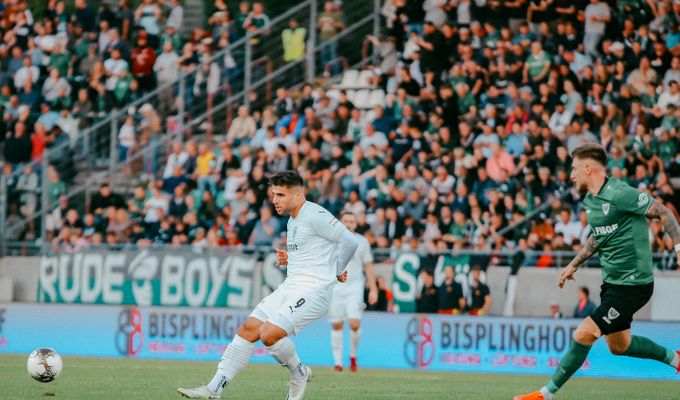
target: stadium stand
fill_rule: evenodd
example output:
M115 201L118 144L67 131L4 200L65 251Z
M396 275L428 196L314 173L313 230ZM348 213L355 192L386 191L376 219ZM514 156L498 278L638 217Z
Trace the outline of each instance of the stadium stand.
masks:
M294 167L305 174L309 197L335 213L349 209L359 216L359 228L374 248L431 251L471 248L482 251L526 251L525 265L554 266L552 252L580 250L589 229L569 181L570 151L582 143L599 142L610 152L610 173L649 193L678 213L680 182L680 4L661 1L609 2L595 8L588 2L555 2L542 11L522 1L518 8L498 2L386 0L381 10L382 24L379 36L354 33L348 37L374 51L353 68L344 68L343 51L333 39L347 29L351 2L327 3L317 14L319 27L345 20L313 34L321 42L315 78L302 85L287 84L304 80L303 58L292 56L298 66L277 59L274 69L288 68L266 96L264 85L233 100L220 113L246 103L223 126L208 119L218 113L209 103L218 104L217 90L207 87L250 78L233 65L242 65L241 55L206 64L199 61L251 30L261 33L245 38L258 41L249 59L255 63L269 42L291 40L296 24L262 33L268 19L242 10L232 19L217 8L205 29L198 28L183 42L172 27L172 10L149 5L134 13L111 9L110 14L133 21L125 36L122 26L85 3L69 16L57 2L51 2L45 15L35 21L21 0L3 10L4 47L0 48L3 164L2 174L7 196L5 223L8 227L35 214L42 191L47 190L52 205L44 221L45 243L76 250L95 245L271 246L285 226L267 202L267 175ZM90 126L112 108L124 107L160 85L164 90L157 100L138 105L117 129L116 161L125 167L126 184L116 184L113 175L84 206L65 195L78 180L69 164L88 156L108 164L110 139L81 144L76 132ZM672 243L661 234L661 223L651 222L650 237L655 252L670 257L658 262L658 268L674 268ZM30 241L41 235L38 220L5 234L10 241ZM61 141L70 143L65 153L50 157L48 171L27 164ZM186 110L185 129L170 129L181 92L192 107ZM186 89L175 88L178 64L184 73L204 69Z

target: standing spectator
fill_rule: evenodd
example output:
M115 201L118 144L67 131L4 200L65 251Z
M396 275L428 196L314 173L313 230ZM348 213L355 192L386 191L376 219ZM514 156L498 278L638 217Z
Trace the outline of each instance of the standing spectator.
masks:
M416 312L421 313L438 313L438 290L434 283L434 277L432 271L425 269L419 274L423 282L423 288L416 298Z
M16 166L18 164L30 161L32 153L32 145L31 140L26 131L26 125L22 122L17 122L14 128L14 131L8 134L5 140L4 149L4 157L7 162Z
M118 24L118 29L121 35L121 38L126 41L130 38L131 27L133 26L134 16L129 3L129 0L119 0L118 9L116 12L116 20Z
M149 35L148 37L149 45L153 48L157 48L160 34L160 28L161 10L159 5L154 3L154 0L143 0L134 13L136 23Z
M429 71L434 73L435 77L439 77L442 71L445 67L445 63L447 58L443 51L444 49L444 37L432 21L426 21L424 25L424 35L422 39L418 38L416 42L420 47L420 53L422 57L421 62L422 71L425 72Z
M282 32L282 41L284 49L284 55L283 57L285 62L291 62L301 60L305 54L305 47L306 29L299 26L297 19L293 18L289 22L289 27Z
M125 122L121 128L118 135L118 147L119 161L125 161L128 157L131 150L135 145L136 141L134 120L133 116L130 115L126 117Z
M183 22L184 10L181 4L181 0L172 0L171 6L171 10L168 17L166 22L166 26L174 28L175 31L179 31L181 29Z
M159 55L153 67L157 78L159 87L165 87L159 95L159 105L158 111L163 115L167 115L173 108L175 101L175 85L171 83L178 81L179 75L179 57L175 52L171 42L165 42L163 49L163 53Z
M583 318L587 317L596 309L596 305L589 299L589 289L584 286L579 288L578 295L579 301L574 310L573 318Z
M599 0L590 0L590 4L585 9L585 26L584 45L586 54L594 57L600 55L599 48L598 48L601 40L605 33L606 25L611 19L610 9L606 2L602 2Z
M492 302L490 291L488 286L480 281L481 268L478 266L474 266L471 272L472 282L470 286L468 306L469 304L469 313L473 315L488 315Z
M260 28L268 29L270 25L270 20L268 16L264 13L264 5L260 2L253 3L252 11L248 15L243 24L243 28L246 30L256 30Z
M343 30L345 26L342 20L340 11L336 9L335 4L331 1L327 1L324 5L324 12L319 16L317 24L320 32L319 37L322 46L321 53L321 61L322 67L325 67L328 63L337 58L337 41L333 39ZM332 67L329 73L333 74L337 69Z
M452 314L456 315L461 313L465 310L466 304L465 297L464 297L462 285L455 280L455 273L452 266L447 266L444 271L445 275L445 280L439 287L437 291L438 297L438 314Z
M534 89L534 93L538 93L538 88L545 80L550 70L551 65L550 56L543 50L540 42L536 41L531 44L531 53L527 58L525 62L523 77L523 82L531 85Z
M151 183L150 185L151 193L151 197L146 200L144 204L144 211L145 213L144 220L147 230L152 238L158 232L162 221L168 214L169 208L169 202L167 196L161 192L161 184Z
M425 15L424 20L429 21L433 24L439 29L447 20L447 15L444 9L447 4L447 0L425 0L423 3L423 10L425 11Z
M140 88L144 93L152 89L155 83L153 74L154 70L154 65L156 61L156 54L152 47L148 43L148 35L142 31L137 38L137 45L133 50L131 56L131 71L134 78L139 82Z
M87 0L75 0L75 6L76 10L73 19L75 20L76 24L82 27L85 33L91 33L95 31L95 24L97 20L95 11L94 11L92 6L87 4Z
M208 149L208 145L201 143L198 148L199 153L196 162L195 178L198 185L198 189L202 192L209 189L214 196L217 192L217 180L215 175L216 171L216 159L214 153Z

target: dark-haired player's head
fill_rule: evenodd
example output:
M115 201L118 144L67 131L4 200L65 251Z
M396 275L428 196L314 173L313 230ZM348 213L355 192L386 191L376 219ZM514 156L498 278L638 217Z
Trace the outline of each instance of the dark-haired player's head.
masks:
M571 180L576 186L578 192L582 195L586 194L592 182L597 179L601 179L606 174L607 156L606 150L600 144L586 144L579 147L572 152L573 164L572 162Z
M300 207L305 202L304 189L304 180L300 174L296 171L291 170L289 171L283 171L276 173L270 177L269 182L272 193L272 201L276 210L279 215L290 215L296 208Z

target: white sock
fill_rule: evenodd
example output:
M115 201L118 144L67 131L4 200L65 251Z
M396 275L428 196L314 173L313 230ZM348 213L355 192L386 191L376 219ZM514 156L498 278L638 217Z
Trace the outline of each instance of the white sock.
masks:
M303 379L306 375L306 371L297 354L294 343L287 337L284 338L275 343L274 345L267 347L272 357L278 361L283 366L288 368L293 379Z
M256 345L239 336L235 335L232 341L224 352L218 366L217 372L207 386L211 392L220 395L229 383L237 374L237 373L247 365Z
M343 331L339 330L331 329L331 340L332 350L335 366L342 366L342 358L343 336Z
M356 358L357 356L357 350L361 334L361 333L360 329L354 330L350 330L350 336L351 342L350 357L352 358Z
M676 352L672 361L671 362L671 366L677 369L680 367L680 353Z
M553 393L551 393L545 386L540 389L540 393L543 395L544 399L545 400L551 400L553 397Z

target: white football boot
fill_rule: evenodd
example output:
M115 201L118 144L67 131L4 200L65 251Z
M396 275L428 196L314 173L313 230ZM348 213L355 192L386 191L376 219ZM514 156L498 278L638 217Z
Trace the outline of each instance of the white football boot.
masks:
M297 380L291 379L289 386L289 391L288 395L287 400L302 400L307 386L310 381L311 383L312 375L312 371L310 367L304 366L306 373L304 379Z
M193 399L220 399L221 395L212 393L206 386L201 386L196 388L178 388L177 391L182 397Z

